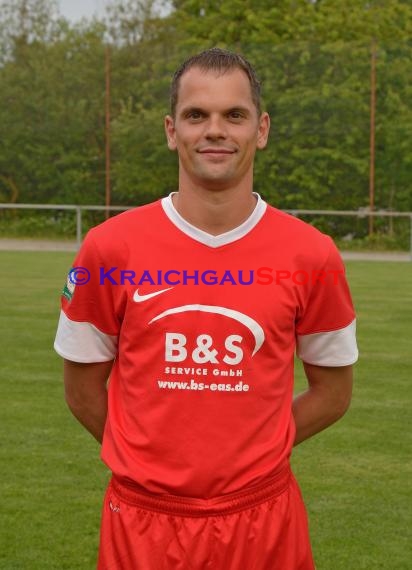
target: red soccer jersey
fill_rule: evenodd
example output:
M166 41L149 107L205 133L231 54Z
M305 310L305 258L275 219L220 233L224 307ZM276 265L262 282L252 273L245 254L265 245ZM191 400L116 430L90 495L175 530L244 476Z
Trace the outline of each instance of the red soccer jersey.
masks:
M209 498L243 489L272 478L290 457L295 431L291 409L293 393L293 365L295 349L304 362L326 366L343 366L356 362L355 317L341 259L331 239L305 223L266 205L260 198L252 215L242 226L219 236L212 236L190 225L178 215L170 198L118 215L90 231L73 265L87 269L91 277L87 284L65 287L55 348L62 357L76 362L97 362L115 359L109 385L109 405L101 458L117 476L150 492Z

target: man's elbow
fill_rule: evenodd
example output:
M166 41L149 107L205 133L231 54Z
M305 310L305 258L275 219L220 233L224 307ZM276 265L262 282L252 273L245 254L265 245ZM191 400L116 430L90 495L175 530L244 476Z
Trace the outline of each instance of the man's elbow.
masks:
M80 413L96 407L106 400L107 396L107 382L112 366L112 362L82 364L65 360L64 365L64 386L65 400L68 407L76 416Z
M65 401L69 409L76 417L83 412L87 410L98 395L94 389L93 391L93 385L89 386L88 382L76 380L66 376L64 383L64 393Z
M65 388L65 400L66 404L73 415L77 416L84 410L87 405L87 399L86 395L82 393L79 389L73 386L68 386L66 383Z
M330 411L334 422L339 420L345 415L349 408L351 403L352 397L352 391L351 389L337 395L331 402Z

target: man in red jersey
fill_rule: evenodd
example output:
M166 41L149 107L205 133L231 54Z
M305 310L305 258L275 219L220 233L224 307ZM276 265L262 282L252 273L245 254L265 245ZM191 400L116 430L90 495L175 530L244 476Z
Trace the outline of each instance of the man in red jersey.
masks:
M164 119L168 145L179 157L179 189L168 197L112 218L89 232L78 255L63 292L62 309L54 348L64 359L65 398L73 414L102 445L102 457L113 473L104 502L98 570L310 570L314 569L305 510L299 489L288 465L292 447L331 425L344 414L351 400L352 364L356 361L355 316L341 260L331 239L304 223L267 205L253 190L253 166L256 150L266 147L270 123L268 114L260 110L260 86L250 65L242 56L213 48L188 59L174 75L171 96L171 114ZM307 390L293 399L293 362L295 350L303 361L308 384Z

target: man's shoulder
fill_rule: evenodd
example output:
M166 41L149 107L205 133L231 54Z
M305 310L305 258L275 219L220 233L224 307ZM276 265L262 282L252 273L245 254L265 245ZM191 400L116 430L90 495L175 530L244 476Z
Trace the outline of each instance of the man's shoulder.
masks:
M161 211L160 200L130 209L114 216L95 226L92 231L95 236L102 235L109 233L112 238L116 236L112 232L120 232L121 235L131 229L136 231L144 225L147 225L153 223L153 219L157 217Z
M161 200L154 202L125 211L112 217L90 229L84 240L82 247L82 251L95 252L99 256L105 259L119 258L123 259L131 248L138 250L145 247L145 245L150 238L151 232L155 232L162 220L162 213Z
M321 267L328 262L329 259L339 259L340 255L333 240L329 235L322 233L319 229L292 215L268 205L266 213L266 225L265 240L271 243L275 252L287 259L291 259L298 263L300 268L309 267Z
M93 227L89 232L88 237L97 243L104 244L110 243L114 245L120 245L121 243L136 239L136 236L143 236L158 226L162 219L162 213L161 200L157 201L128 210L116 215Z
M331 238L310 224L300 219L293 215L278 209L268 204L267 207L267 220L270 227L275 231L277 235L282 234L286 236L294 236L294 240L308 240L322 244L330 244Z

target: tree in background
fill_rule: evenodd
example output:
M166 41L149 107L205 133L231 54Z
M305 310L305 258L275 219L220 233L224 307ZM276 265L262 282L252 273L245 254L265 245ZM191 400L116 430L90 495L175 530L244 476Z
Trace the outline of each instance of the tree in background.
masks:
M61 18L53 0L6 0L0 3L0 199L7 201L98 203L104 202L105 87L104 64L106 46L110 44L112 89L111 110L113 203L140 204L168 193L177 183L176 157L167 150L162 126L168 103L168 91L172 73L181 60L197 51L216 45L243 52L254 63L263 82L264 103L272 118L271 144L257 158L255 186L272 204L285 208L357 209L368 205L370 83L370 57L372 41L377 44L376 201L377 208L411 209L411 139L412 117L410 80L412 9L410 2L345 0L253 0L222 0L215 2L196 0L155 1L151 0L112 0L105 19L73 25Z
M0 68L0 191L4 198L26 202L80 202L100 201L100 187L104 178L104 69L101 63L104 55L103 44L104 25L94 22L84 26L72 27L57 15L54 1L41 0L9 2L2 13L9 15L3 22L14 22L8 33L8 53ZM21 34L14 33L20 27ZM23 23L19 22L24 13Z
M19 55L24 56L24 51L29 45L41 43L47 43L54 39L57 31L56 20L58 15L57 0L2 0L0 3L0 63L11 59L18 59Z
M377 207L399 209L411 204L411 188L396 181L407 180L406 172L411 172L407 143L394 161L397 145L392 144L396 138L403 139L412 117L412 110L406 96L410 63L410 48L406 42L411 33L412 13L410 3L395 0L389 3L354 0L285 0L274 3L266 0L206 2L199 0L176 0L172 17L183 35L184 41L193 50L215 44L240 50L251 59L263 81L266 107L272 118L271 143L263 154L258 155L255 183L257 188L272 202L283 208L304 208L355 209L368 206L370 102L370 54L373 41L384 48L396 38L398 53L388 53L385 61L378 61L377 156ZM402 107L402 123L396 120L389 110L392 102L400 97L405 103ZM393 72L392 57L396 57L397 81ZM388 201L388 189L396 187L397 191ZM390 85L383 85L390 76ZM388 177L392 171L392 182Z

